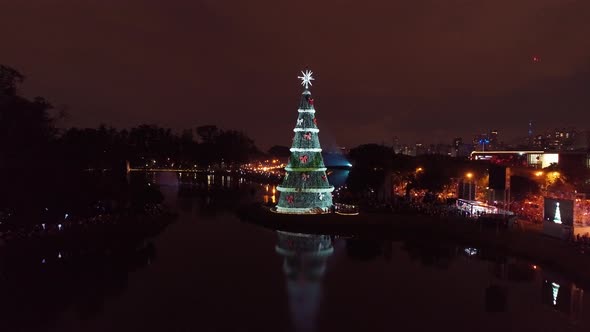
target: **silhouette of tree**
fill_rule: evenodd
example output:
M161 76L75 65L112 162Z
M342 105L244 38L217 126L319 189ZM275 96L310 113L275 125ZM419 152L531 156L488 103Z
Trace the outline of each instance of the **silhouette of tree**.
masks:
M391 169L395 154L392 148L376 144L367 144L356 147L350 150L349 156L351 160L353 160L355 167L366 168L372 168Z
M347 180L348 186L352 193L356 194L367 193L373 193L379 190L385 181L386 173L392 171L394 167L394 161L397 159L402 160L402 158L397 158L392 148L376 144L365 144L352 149L348 155L354 166L351 171Z
M540 188L539 184L532 179L531 178L517 175L512 175L510 179L510 189L512 198L516 200L522 200L526 198L530 194L539 194Z
M24 81L24 76L14 69L0 64L0 167L24 167L33 160L40 161L47 155L49 144L56 134L52 118L48 112L54 107L46 100L40 97L36 97L32 101L18 95L17 91L18 85Z
M196 128L197 134L200 138L201 142L206 144L208 143L212 144L217 136L221 133L221 131L217 126L213 125L205 125Z
M213 124L197 127L193 136L193 129L185 130L179 135L173 133L171 129L152 125L143 125L127 130L120 130L102 125L97 128L70 128L58 136L54 124L55 119L48 112L54 108L46 99L39 97L29 100L18 95L18 86L24 82L25 77L15 69L0 64L0 167L10 167L14 169L21 169L26 165L40 165L57 169L79 170L84 169L123 169L126 159L135 165L143 165L156 166L163 161L171 161L168 165L180 166L197 164L204 166L222 163L237 163L247 161L251 156L260 154L252 139L242 132L234 130L222 130ZM65 114L63 110L59 114Z
M286 146L280 146L276 145L274 146L273 146L268 150L268 154L273 157L280 158L287 158L291 155L290 148Z
M257 149L254 144L254 141L241 132L233 130L223 131L218 135L214 144L215 150L218 151L223 161L230 163L238 163L247 161L250 155L257 152Z
M23 82L24 82L25 78L22 74L15 69L4 65L0 65L0 95L5 94L3 95L10 96L16 96L17 86Z

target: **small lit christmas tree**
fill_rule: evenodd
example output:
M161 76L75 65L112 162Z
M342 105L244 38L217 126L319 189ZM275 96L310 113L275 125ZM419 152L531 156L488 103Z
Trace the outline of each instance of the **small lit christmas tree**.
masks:
M561 217L559 202L556 202L556 208L554 217L553 222L558 224L562 224Z
M281 194L275 211L281 213L302 214L317 213L327 213L332 205L332 197L331 193L335 188L329 184L326 174L326 169L321 152L321 148L318 136L319 131L315 115L314 102L308 87L312 85L312 71L306 70L300 78L304 87L298 110L299 113L294 130L295 132L291 149L291 155L285 169L286 174L282 184L276 188Z

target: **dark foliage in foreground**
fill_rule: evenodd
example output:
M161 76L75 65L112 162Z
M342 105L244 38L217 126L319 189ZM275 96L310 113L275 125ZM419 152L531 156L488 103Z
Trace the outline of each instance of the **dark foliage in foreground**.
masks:
M252 139L240 131L221 129L213 125L207 125L185 130L178 134L169 129L153 125L143 125L133 128L120 130L102 125L97 128L72 128L59 131L55 126L55 121L62 116L48 101L40 97L30 100L18 94L18 87L26 78L15 69L0 65L0 169L37 169L41 166L46 169L51 168L55 170L104 169L123 170L127 160L134 166L150 167L155 166L181 167L185 166L240 163L260 154Z

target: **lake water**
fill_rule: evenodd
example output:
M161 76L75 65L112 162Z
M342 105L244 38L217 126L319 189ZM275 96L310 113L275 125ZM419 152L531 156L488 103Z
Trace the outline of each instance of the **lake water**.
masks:
M38 261L6 264L0 270L0 330L8 331L340 331L590 331L590 295L567 278L522 260L442 241L412 239L390 240L287 233L243 222L226 208L243 199L223 190L210 194L179 195L179 187L173 177L158 174L153 181L161 184L167 205L179 214L178 219L155 238L130 251L87 257L83 261L53 257L42 263ZM273 190L260 185L257 199Z

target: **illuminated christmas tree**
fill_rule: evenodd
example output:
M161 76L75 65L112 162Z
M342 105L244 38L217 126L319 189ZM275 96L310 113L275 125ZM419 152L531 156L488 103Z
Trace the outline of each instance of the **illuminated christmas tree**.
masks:
M552 289L553 305L557 305L558 296L559 292L560 285L556 283L552 282L551 285L552 285Z
M329 184L326 174L326 169L321 152L321 148L318 136L319 131L315 115L314 102L308 87L312 85L312 72L307 70L299 77L302 81L304 88L298 110L298 116L294 130L294 136L289 160L285 169L286 174L282 184L276 188L281 194L275 211L281 213L302 214L319 213L328 213L332 204L332 192L334 187Z
M558 224L560 224L562 223L561 219L561 215L560 211L559 202L556 202L556 209L553 221Z

